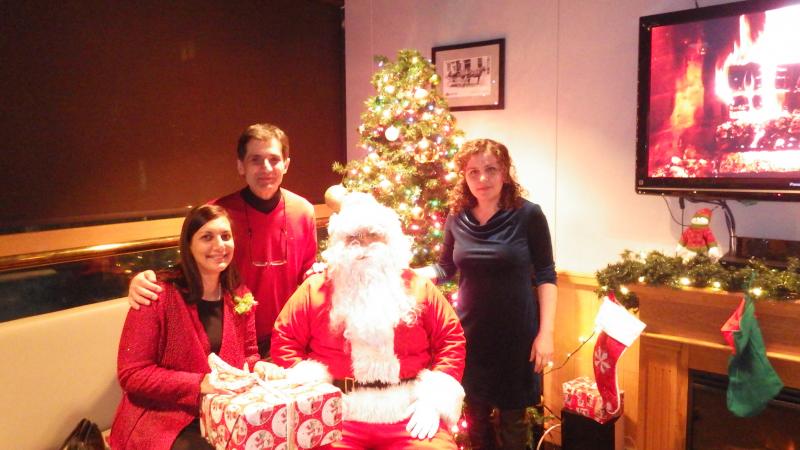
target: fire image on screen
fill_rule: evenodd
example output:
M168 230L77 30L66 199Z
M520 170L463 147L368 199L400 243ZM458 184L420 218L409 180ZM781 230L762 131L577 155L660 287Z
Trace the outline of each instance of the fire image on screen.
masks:
M648 124L648 177L668 178L769 177L800 175L800 5L793 5L760 13L656 27L652 31L652 49L650 61L650 90Z

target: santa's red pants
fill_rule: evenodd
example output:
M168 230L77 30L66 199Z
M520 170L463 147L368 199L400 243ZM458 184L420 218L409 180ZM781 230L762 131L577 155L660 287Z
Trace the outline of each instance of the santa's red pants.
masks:
M452 436L441 424L439 430L431 440L420 440L412 438L406 428L408 420L392 424L376 424L352 421L343 421L343 439L322 448L333 450L360 450L364 449L385 450L416 449L454 450L457 448Z

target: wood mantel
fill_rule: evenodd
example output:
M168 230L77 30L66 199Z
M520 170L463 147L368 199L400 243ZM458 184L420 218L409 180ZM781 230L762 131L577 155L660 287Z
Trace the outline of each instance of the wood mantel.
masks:
M639 318L648 325L641 338L639 365L639 431L637 435L637 449L672 450L685 448L687 419L689 370L692 369L727 375L728 359L731 353L721 335L720 328L740 303L743 295L695 289L677 289L637 286L631 288L640 298ZM800 388L800 302L756 301L756 313L766 345L768 358L786 386Z

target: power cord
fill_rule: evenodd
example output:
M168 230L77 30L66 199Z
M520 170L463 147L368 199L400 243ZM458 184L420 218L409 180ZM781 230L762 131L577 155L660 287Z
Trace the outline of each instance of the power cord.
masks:
M675 217L671 208L665 196L661 195L662 198L667 208L671 218L673 222L679 225L683 228L684 224L683 218L684 206L683 197L679 197L679 202L681 210L681 221L678 221Z
M538 442L536 448L536 450L540 450L545 438L550 432L559 427L561 427L561 423L559 423L549 427L547 430L545 430Z
M549 370L543 372L543 375L546 375L560 369L564 367L574 354L578 352L583 346L593 338L596 333L596 330L593 330L590 336L581 342L574 351L569 353L566 358L562 363L562 364Z

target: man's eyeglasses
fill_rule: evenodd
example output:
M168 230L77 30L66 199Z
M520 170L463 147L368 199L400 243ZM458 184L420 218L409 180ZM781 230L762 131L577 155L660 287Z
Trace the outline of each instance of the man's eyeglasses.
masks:
M286 207L284 201L283 210L283 226L279 234L279 241L278 245L282 252L276 259L273 259L273 245L274 239L270 239L272 236L267 236L267 242L263 253L262 258L255 258L253 248L253 231L249 221L248 206L245 204L245 213L247 224L248 233L249 255L250 261L252 265L257 267L280 266L287 264L288 252L288 235L287 228Z

